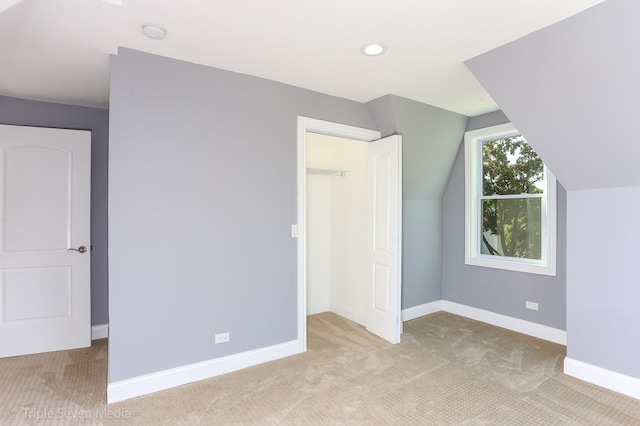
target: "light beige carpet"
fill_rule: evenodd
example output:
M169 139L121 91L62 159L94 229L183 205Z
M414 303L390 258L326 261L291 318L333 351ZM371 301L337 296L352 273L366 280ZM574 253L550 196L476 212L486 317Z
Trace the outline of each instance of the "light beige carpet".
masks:
M391 345L365 331L362 327L331 313L308 317L308 352L252 368L112 405L106 406L106 341L96 341L91 349L0 359L0 425L132 424L137 425L234 425L238 424L311 425L542 425L570 424L591 425L640 425L640 401L585 383L562 374L565 347L446 313L438 313L406 323L402 344Z

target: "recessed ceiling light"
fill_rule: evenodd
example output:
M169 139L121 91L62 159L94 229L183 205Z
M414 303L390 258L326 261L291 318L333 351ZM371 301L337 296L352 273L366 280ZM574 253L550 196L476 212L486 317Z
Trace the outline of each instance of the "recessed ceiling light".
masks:
M387 47L385 44L381 43L370 43L363 45L360 50L363 55L370 56L377 56L382 54L386 52L387 51Z
M166 36L166 30L158 26L152 25L143 25L142 28L143 33L148 37L154 40L161 40L165 38Z

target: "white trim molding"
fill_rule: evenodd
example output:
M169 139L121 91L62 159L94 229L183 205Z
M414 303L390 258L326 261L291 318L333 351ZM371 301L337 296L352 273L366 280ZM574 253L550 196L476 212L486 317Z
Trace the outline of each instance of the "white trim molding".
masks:
M640 399L640 379L605 369L570 358L566 357L564 363L564 372L565 374L576 378L599 386L625 395L633 398Z
M307 312L306 299L306 221L306 133L308 132L370 142L379 139L381 135L380 131L361 128L302 116L297 116L297 123L297 225L298 229L297 254L298 266L297 270L298 318L297 324L298 330L297 340L302 344L302 352L306 351L307 344L306 323Z
M107 403L110 404L205 379L232 372L263 363L301 353L301 343L297 340L289 342L219 358L140 376L108 384L107 393Z
M443 305L443 311L449 312L455 314L510 330L566 346L566 331L524 320L484 310L477 308L448 301L442 301Z
M465 166L465 264L478 266L553 276L556 276L556 212L557 208L556 179L549 169L544 165L544 194L499 195L495 194L483 194L482 145L484 141L512 137L520 134L512 123L506 123L498 125L466 132L464 138ZM488 198L496 200L514 198L520 199L534 197L541 199L541 260L481 254L481 237L483 233L482 222L482 200Z
M446 300L436 300L436 301L416 306L402 310L402 321L408 321L437 312L442 311L479 321L509 330L535 337L562 345L567 345L567 332L562 330L533 322L511 317L482 309L475 308L472 306L464 305Z
M442 300L432 302L428 303L405 309L402 310L402 322L408 321L424 316L437 312L442 311Z
M106 338L108 338L109 326L108 324L104 324L100 325L96 325L92 326L91 330L92 340L96 340Z
M314 315L320 313L331 311L331 307L329 302L320 302L322 303L317 303L311 304L306 306L307 314L308 315Z
M366 327L367 321L367 315L360 312L355 311L333 301L331 303L330 310L334 313L358 324Z
M443 300L439 300L402 310L402 322L414 319L440 311L447 312L489 324L534 337L564 345L566 346L566 331L524 320L449 301Z

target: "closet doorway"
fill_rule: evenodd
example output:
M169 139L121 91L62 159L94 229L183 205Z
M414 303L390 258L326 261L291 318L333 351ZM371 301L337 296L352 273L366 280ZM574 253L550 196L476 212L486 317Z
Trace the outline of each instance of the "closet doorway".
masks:
M401 136L396 136L380 139L380 132L300 117L298 123L298 245L299 335L306 350L306 315L330 311L365 326L367 330L393 343L399 343L402 324L400 319L401 257Z

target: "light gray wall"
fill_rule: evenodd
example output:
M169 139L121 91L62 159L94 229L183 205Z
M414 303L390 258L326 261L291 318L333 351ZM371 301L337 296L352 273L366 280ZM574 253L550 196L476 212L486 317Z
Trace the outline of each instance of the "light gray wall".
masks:
M368 102L365 105L373 117L383 137L389 136L398 132L393 104L393 95L386 95Z
M367 107L375 119L383 135L398 133L402 134L403 140L403 221L402 308L404 309L442 299L442 232L441 199L460 141L464 133L468 117L408 99L392 95L388 95L366 103Z
M441 300L442 287L441 283L442 263L442 224L440 200L418 200L404 199L403 204L402 279L402 308L405 309L434 301Z
M464 252L465 238L465 186L464 145L462 142L442 201L443 231L443 299L462 304L564 330L566 326L566 266L566 192L562 186L558 184L557 225L557 275L554 277L466 265ZM499 111L471 118L467 130L471 130L505 123L509 121L503 113ZM525 309L526 300L539 303L539 311L534 311Z
M640 311L633 302L640 299L640 288L635 266L638 261L637 199L640 185L637 160L640 156L638 106L640 95L640 57L636 54L640 31L636 22L640 12L640 2L633 0L608 0L586 11L469 61L467 65L490 94L548 164L568 191L567 280L567 336L569 357L595 366L640 378L639 360L640 343L633 332L640 321Z
M468 125L466 131L471 131L489 127L502 124L509 123L510 121L508 117L500 110L496 111L473 117L469 120ZM461 141L461 147L463 144Z
M412 100L392 95L392 103L397 129L408 141L403 147L403 190L405 199L422 200L438 200L442 198L449 174L458 150L458 146L464 134L469 118L463 115Z
M373 129L375 124L362 104L262 79L120 48L111 63L109 205L110 237L110 382L114 382L149 373L291 341L297 338L297 240L290 236L291 224L296 222L296 128L299 115ZM214 333L231 333L230 343L214 345Z
M640 286L640 270L637 263L640 258L640 246L637 241L640 234L640 187L623 187L569 192L568 231L568 277L567 295L569 302L567 307L568 357L609 370L640 378L640 343L638 337Z
M640 2L636 0L608 0L574 16L468 61L467 66L553 171L567 190L628 186L640 186L640 175L637 171L636 159L640 157L640 144L628 141L639 133L640 125L637 115L640 92L640 59L637 54L640 29L636 19L640 14Z
M109 110L36 101L0 96L0 124L92 130L91 142L92 146L91 161L91 244L93 248L91 255L91 317L92 325L100 325L109 323L108 310L108 226L107 222L108 160L108 136Z

